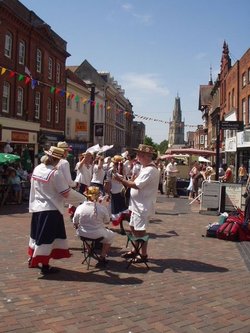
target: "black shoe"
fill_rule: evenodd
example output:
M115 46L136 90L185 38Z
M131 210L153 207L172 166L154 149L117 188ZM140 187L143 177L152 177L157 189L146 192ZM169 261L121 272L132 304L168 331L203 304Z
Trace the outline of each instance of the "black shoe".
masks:
M45 275L50 274L54 274L59 272L59 269L54 267L52 267L48 265L43 265L41 269L41 274Z
M121 257L127 259L135 258L136 256L137 255L133 252L127 252L123 254L122 253Z
M108 265L108 260L107 260L104 258L100 258L95 266L97 268L102 268L106 267L107 263Z
M146 255L144 256L137 256L134 262L137 263L143 263L148 262L148 256Z

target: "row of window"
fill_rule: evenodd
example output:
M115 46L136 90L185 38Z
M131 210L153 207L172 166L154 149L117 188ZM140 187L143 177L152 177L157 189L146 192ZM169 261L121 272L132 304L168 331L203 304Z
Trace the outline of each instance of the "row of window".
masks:
M248 82L249 84L250 82L250 68L248 68L247 74L245 71L242 75L242 88L246 86Z
M13 35L9 32L7 32L5 36L5 41L4 54L7 58L11 59L12 57L13 39ZM26 49L26 45L25 41L21 40L20 39L18 46L18 63L21 65L25 65ZM36 50L36 72L38 73L42 73L43 67L43 59L42 52L38 47ZM49 80L53 80L53 60L50 56L48 59L48 69L47 76ZM61 81L61 66L57 61L56 66L56 83L60 83Z
M10 106L11 90L11 86L8 82L4 81L3 85L2 104L2 112L6 114L10 113ZM24 108L24 90L21 86L17 87L17 108L16 115L19 116L23 116ZM41 107L41 102L42 96L40 92L36 90L35 94L34 107L34 118L38 120L40 119ZM52 119L52 99L48 96L47 103L47 112L46 119L49 123ZM57 124L59 123L60 107L60 102L56 100L55 107L55 123Z

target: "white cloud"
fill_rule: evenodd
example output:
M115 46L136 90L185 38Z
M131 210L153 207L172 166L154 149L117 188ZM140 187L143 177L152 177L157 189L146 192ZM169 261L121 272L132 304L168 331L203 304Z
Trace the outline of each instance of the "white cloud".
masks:
M169 91L167 87L163 84L159 76L155 74L149 74L127 73L122 76L121 79L123 81L122 86L124 87L125 91L128 90L131 92L136 92L140 94L138 95L146 95L150 94L155 95L162 96L166 97L169 93Z
M197 60L200 60L206 58L207 56L207 54L203 52L201 52L197 54L193 57Z
M135 12L133 7L130 3L126 3L121 6L121 7L123 10L129 13L140 22L146 25L148 25L152 23L153 22L152 17L151 15L147 14L141 14L137 12Z

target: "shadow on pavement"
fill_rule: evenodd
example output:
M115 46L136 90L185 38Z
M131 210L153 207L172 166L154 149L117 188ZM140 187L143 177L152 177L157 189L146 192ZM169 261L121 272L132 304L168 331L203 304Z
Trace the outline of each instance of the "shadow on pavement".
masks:
M44 280L68 281L90 282L107 284L118 285L127 285L142 284L143 280L133 277L120 277L119 274L112 273L109 269L105 270L101 270L101 275L99 274L100 270L92 267L90 267L90 270L82 272L64 269L60 269L59 273L44 275L42 275L38 278Z
M168 269L169 269L176 273L179 273L183 271L203 272L208 273L216 272L223 273L228 272L227 268L217 266L194 260L180 259L149 259L149 265L151 270L155 272L161 273ZM155 265L157 266L151 266L153 265L151 264Z

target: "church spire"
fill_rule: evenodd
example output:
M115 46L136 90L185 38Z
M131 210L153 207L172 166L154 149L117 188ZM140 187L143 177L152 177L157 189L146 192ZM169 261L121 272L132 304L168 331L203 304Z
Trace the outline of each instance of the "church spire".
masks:
M213 85L212 72L212 67L210 64L210 79L208 84L211 85Z

